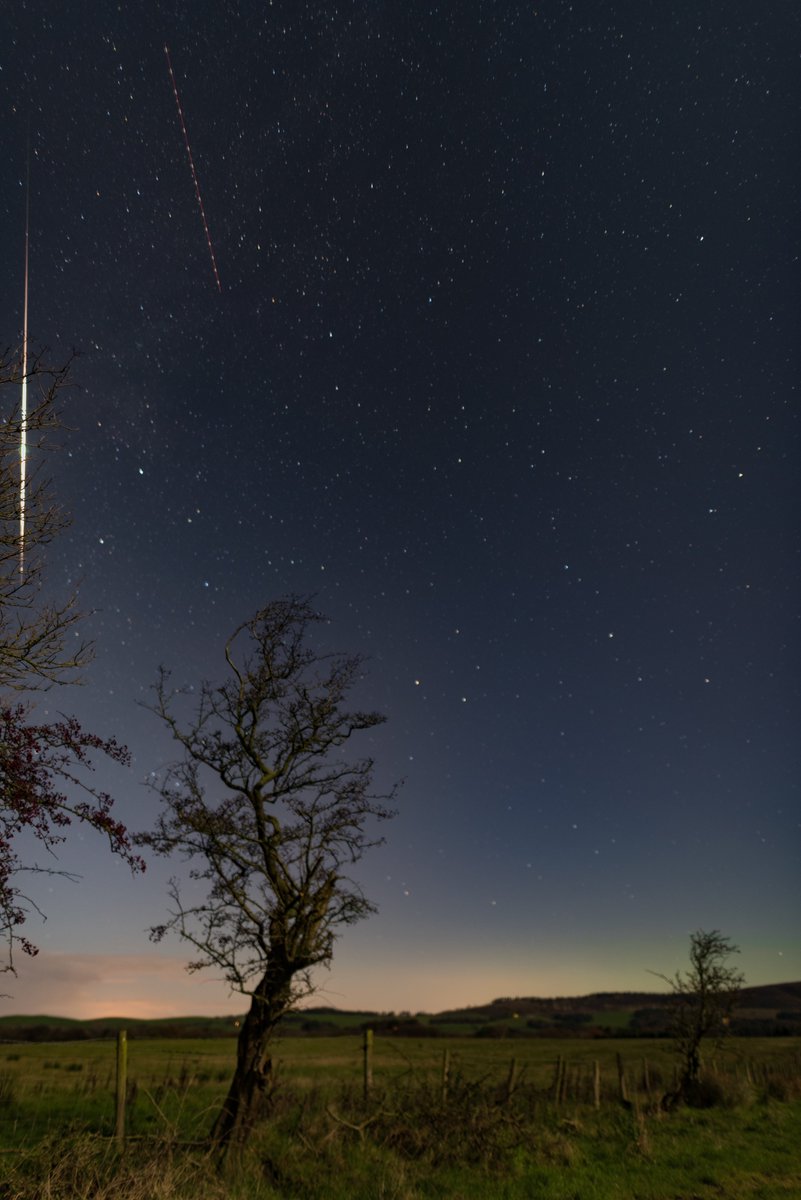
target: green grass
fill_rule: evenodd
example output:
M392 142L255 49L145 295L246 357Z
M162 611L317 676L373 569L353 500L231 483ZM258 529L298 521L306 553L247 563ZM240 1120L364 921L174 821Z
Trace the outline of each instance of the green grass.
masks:
M622 1030L628 1028L632 1014L628 1011L606 1010L591 1014L591 1024L615 1030Z
M373 1094L364 1102L360 1038L286 1038L277 1048L278 1080L273 1116L259 1131L239 1170L222 1180L199 1146L226 1091L234 1063L235 1043L217 1039L132 1041L129 1045L129 1144L121 1157L113 1140L115 1046L111 1041L0 1046L0 1196L19 1200L239 1200L428 1200L722 1200L797 1200L801 1195L801 1042L788 1039L732 1041L716 1061L720 1079L718 1107L660 1112L656 1082L672 1078L671 1046L661 1041L375 1039ZM557 1106L551 1090L558 1056L567 1064L567 1099ZM617 1053L622 1058L634 1107L624 1108L618 1100ZM592 1104L592 1068L597 1059L601 1069L604 1101L597 1111ZM443 1050L449 1054L449 1094L442 1094ZM512 1056L515 1060L515 1089L506 1094ZM652 1083L651 1097L644 1090L644 1060Z

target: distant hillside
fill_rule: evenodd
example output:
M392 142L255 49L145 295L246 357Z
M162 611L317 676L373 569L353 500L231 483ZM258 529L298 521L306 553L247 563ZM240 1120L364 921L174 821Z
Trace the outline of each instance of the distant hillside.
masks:
M539 1014L625 1012L645 1007L653 1008L670 1006L671 998L670 992L600 992L577 997L538 998L534 997L499 998L486 1005L448 1011L437 1015L433 1020L493 1020L502 1019L516 1013L519 1017ZM740 1008L778 1011L786 1009L801 1009L801 983L783 983L743 988L740 993Z
M533 997L499 998L486 1005L448 1011L429 1018L431 1024L454 1033L467 1033L473 1026L478 1036L526 1035L531 1036L664 1036L668 1034L671 994L666 992L602 992L584 996L547 998ZM783 983L742 989L732 1023L732 1032L739 1035L801 1035L801 983Z
M788 1009L801 1009L801 983L784 983L773 985L767 985L760 987L748 987L741 990L741 1007L769 1009L773 1007L777 1010Z
M540 998L536 997L498 998L485 1005L445 1011L437 1014L384 1013L339 1010L325 1005L292 1012L280 1023L281 1037L354 1035L370 1027L382 1036L415 1037L475 1036L480 1037L662 1037L668 1035L670 994L657 992L602 992L579 997ZM112 1038L124 1027L131 1039L176 1038L235 1038L240 1023L234 1017L186 1017L155 1020L113 1017L87 1021L43 1015L0 1017L0 1042L43 1042ZM801 1036L801 982L744 988L730 1030L740 1036Z

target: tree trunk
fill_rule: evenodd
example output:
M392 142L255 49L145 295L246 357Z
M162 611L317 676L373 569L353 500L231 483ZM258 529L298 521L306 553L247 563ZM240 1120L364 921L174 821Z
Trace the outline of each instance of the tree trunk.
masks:
M252 994L250 1007L238 1036L236 1068L226 1099L210 1133L211 1139L224 1154L245 1144L257 1123L265 1116L268 1108L272 1070L272 1061L269 1051L274 1027L291 1005L291 973L274 965L269 968Z
M688 1099L693 1090L698 1084L701 1066L700 1049L702 1035L700 1031L694 1030L688 1037L684 1052L680 1084L680 1090L683 1097Z

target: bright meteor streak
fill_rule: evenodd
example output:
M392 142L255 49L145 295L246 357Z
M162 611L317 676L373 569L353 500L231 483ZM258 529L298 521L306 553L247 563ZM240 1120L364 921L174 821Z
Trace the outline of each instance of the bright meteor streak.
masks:
M183 135L189 161L190 168L209 252L215 280L219 291L222 292L222 288L200 190L190 145L183 111L167 45L165 43L164 48L170 78L174 94L181 128Z
M30 199L30 163L28 163L28 176L26 194L26 212L24 254L24 297L22 379L21 384L19 466L20 489L19 494L19 573L24 574L25 566L24 557L25 549L27 470L27 387L28 365L28 301L29 279L29 221Z

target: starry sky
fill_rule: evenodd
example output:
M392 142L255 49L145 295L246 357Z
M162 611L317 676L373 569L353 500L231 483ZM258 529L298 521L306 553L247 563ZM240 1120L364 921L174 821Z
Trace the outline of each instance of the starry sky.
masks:
M78 349L61 446L47 467L74 524L48 554L48 586L61 595L77 584L97 654L82 687L50 692L39 712L74 711L89 728L127 741L135 763L98 772L132 829L148 827L158 803L144 782L173 755L165 734L142 704L162 662L180 684L222 678L224 639L262 604L289 592L311 595L329 618L325 645L371 659L359 699L389 718L360 748L376 757L380 785L403 779L398 816L357 874L380 913L343 936L317 1001L352 1008L431 1010L508 996L658 987L649 973L683 966L691 930L718 928L738 944L749 984L801 978L798 778L798 17L795 4L566 3L258 0L153 0L127 4L19 0L6 15L2 65L3 344L21 341L27 131L30 127L30 339L56 363ZM181 943L149 944L145 930L165 913L167 863L134 880L94 834L75 831L60 859L82 882L37 876L29 886L49 918L28 928L42 954L22 964L1 1011L140 1016L241 1011L242 1001L209 975L186 977ZM163 47L168 44L221 287L216 282Z

